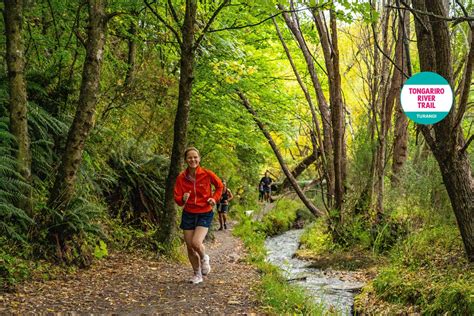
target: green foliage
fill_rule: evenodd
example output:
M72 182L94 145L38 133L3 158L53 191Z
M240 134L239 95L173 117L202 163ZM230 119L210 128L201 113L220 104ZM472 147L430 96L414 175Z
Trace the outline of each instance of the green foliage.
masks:
M389 209L393 210L401 216L411 216L415 215L421 219L423 223L430 225L436 225L446 223L455 223L455 220L451 205L436 161L424 146L419 146L413 154L417 156L415 160L407 161L402 172L399 185L395 188L390 187L386 194L385 204Z
M158 243L155 238L157 231L157 227L150 227L146 230L144 230L140 227L136 227L124 224L120 219L107 219L105 223L104 233L107 241L113 249L131 251L135 250L152 251L163 248L163 246Z
M30 102L28 108L28 118L29 132L31 140L32 168L32 173L36 180L40 180L35 182L41 183L41 180L46 179L50 178L53 171L53 164L57 161L58 157L54 150L55 140L59 137L64 137L67 133L67 124L59 119L55 117L44 109Z
M30 270L28 265L26 261L22 259L12 255L4 250L5 246L5 241L6 240L0 239L0 292L5 291L9 291L13 289L16 284L24 280L29 276Z
M266 236L274 236L282 233L292 228L293 225L297 217L297 212L304 207L300 201L285 199L280 199L275 203L275 207L268 213L264 215L260 224L260 230L264 232Z
M165 157L158 155L148 158L143 150L131 147L130 148L118 149L111 153L108 163L114 178L102 183L102 190L109 206L109 210L112 217L118 218L125 224L147 229L159 222L164 198L164 183L169 162Z
M36 216L37 226L31 232L32 242L35 248L35 253L40 255L44 258L58 262L85 267L91 264L95 246L100 240L105 238L100 222L104 215L104 206L98 202L93 200L93 196L83 197L79 192L67 206L64 210L60 211L56 209L52 209L44 205L40 213Z
M264 247L265 235L259 228L259 226L243 213L243 206L238 206L240 217L239 223L234 229L234 233L242 239L248 251L248 260L258 267L262 274L261 282L258 288L259 299L264 305L268 313L273 314L322 314L322 309L314 305L307 297L302 289L290 285L282 276L278 269L265 261L266 252Z
M99 240L99 243L95 246L94 251L94 257L98 259L101 259L107 256L108 256L108 252L106 243L102 240Z
M472 284L473 278L466 280L461 280L448 284L442 284L438 286L433 302L430 305L426 306L425 312L428 314L441 314L452 313L452 315L474 315L474 292Z
M17 164L16 160L12 155L13 149L14 138L9 132L6 118L0 118L0 231L1 235L9 237L18 242L26 243L27 237L27 232L29 225L33 224L33 221L25 211L17 207L18 203L26 200L28 198L24 195L25 189L31 188L17 171Z
M324 307L310 303L309 299L302 289L295 287L291 287L277 271L265 273L262 278L261 290L260 296L263 303L268 306L267 308L271 313L280 314L291 314L314 315L325 315L322 311Z
M385 215L380 216L376 223L374 223L364 215L356 215L350 218L346 218L343 224L338 226L337 231L337 239L331 238L333 245L329 247L323 244L328 242L329 232L325 232L324 226L320 227L318 234L323 234L320 238L323 243L320 245L321 249L350 249L357 246L361 249L370 250L375 254L381 254L386 253L400 241L406 237L409 231L410 219L405 217L399 218L390 213ZM317 246L312 246L317 249Z
M84 233L91 233L95 235L100 235L101 231L98 225L95 223L98 217L102 215L104 210L100 205L91 202L81 197L73 199L64 212L60 212L54 209L45 209L46 218L50 219L46 222L49 224L48 229L51 231L58 232L65 236L72 236Z
M375 279L373 284L375 291L388 301L395 303L405 303L412 304L421 303L422 293L420 292L422 285L419 280L408 282L406 278L402 275L398 269L386 269Z
M444 226L427 227L412 235L392 251L392 259L399 263L411 268L416 269L422 267L436 268L438 264L443 263L447 265L452 261L448 254L453 253L462 249L462 242L461 242L458 229L452 225L442 225Z
M424 313L431 314L438 314L469 315L474 313L474 290L471 286L474 282L474 275L472 268L463 255L463 247L456 226L442 226L440 227L428 228L414 234L391 252L392 260L391 265L383 269L373 281L373 287L377 296L389 302L402 305L411 304L419 306Z
M306 228L300 239L300 249L307 250L316 255L331 251L334 247L331 234L327 230L327 226L324 219L319 219L314 223Z

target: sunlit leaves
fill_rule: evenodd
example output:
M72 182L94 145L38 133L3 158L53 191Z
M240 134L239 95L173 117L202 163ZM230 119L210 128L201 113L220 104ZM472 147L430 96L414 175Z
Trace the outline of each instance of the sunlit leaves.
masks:
M225 61L218 61L210 64L212 68L214 74L223 78L226 83L231 84L239 82L243 76L249 76L257 71L257 66L248 66L244 64L234 60L229 62Z

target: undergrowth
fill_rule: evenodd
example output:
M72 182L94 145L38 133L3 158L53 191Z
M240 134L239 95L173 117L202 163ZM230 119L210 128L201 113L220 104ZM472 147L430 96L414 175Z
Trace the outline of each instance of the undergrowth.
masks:
M290 285L282 275L281 271L276 267L265 261L266 253L264 243L267 236L266 232L274 232L279 230L283 227L289 227L288 222L290 218L296 218L296 209L289 209L285 207L298 205L292 202L282 202L280 211L276 210L277 214L273 215L268 215L266 220L262 222L255 222L243 212L242 206L236 206L235 209L239 219L239 223L234 229L234 234L240 237L248 250L248 261L257 267L262 276L260 285L258 291L259 298L265 307L266 311L271 314L288 314L323 315L322 308L316 305L309 300L303 289ZM270 227L272 222L276 223L278 228ZM284 211L293 215L283 215Z

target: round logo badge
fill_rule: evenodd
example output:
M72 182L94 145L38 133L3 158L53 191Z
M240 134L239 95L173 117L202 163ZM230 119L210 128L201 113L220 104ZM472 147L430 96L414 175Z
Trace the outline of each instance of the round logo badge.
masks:
M404 85L401 92L401 104L405 113L410 119L419 124L434 124L444 119L451 109L453 102L453 93L451 88L446 79L436 73L430 72L421 72L409 78Z

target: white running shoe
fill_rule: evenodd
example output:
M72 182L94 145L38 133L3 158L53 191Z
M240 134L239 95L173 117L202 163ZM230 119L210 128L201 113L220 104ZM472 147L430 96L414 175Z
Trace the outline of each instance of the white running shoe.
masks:
M210 273L211 269L209 261L210 261L209 255L206 254L201 261L201 270L203 275L206 275Z
M203 279L201 274L195 274L190 280L189 282L193 284L198 284L204 281L203 280Z

